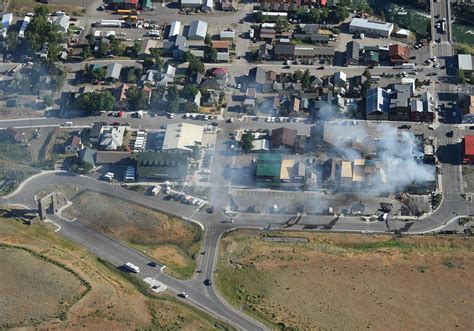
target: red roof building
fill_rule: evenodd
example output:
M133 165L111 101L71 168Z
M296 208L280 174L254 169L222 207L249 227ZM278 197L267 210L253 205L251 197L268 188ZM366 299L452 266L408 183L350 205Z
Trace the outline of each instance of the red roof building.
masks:
M471 136L465 136L464 139L464 155L463 162L465 163L469 163L474 164L474 136L470 135Z
M389 45L389 54L390 60L392 64L402 63L406 63L409 62L409 50L408 46L403 46L399 44L391 44L393 45Z

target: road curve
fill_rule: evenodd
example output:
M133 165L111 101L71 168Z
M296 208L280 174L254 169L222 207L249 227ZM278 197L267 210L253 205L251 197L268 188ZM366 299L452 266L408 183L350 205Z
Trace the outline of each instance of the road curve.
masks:
M203 244L204 253L199 262L199 273L191 280L179 280L159 271L159 267L152 267L147 264L152 260L143 254L101 233L77 220L72 222L55 215L50 215L49 219L58 226L58 232L90 250L98 256L118 267L129 261L141 267L140 278L153 277L163 283L175 293L186 292L190 295L187 301L207 312L243 330L263 330L267 327L230 305L216 292L213 286L204 286L204 280L213 278L217 259L219 242L221 235L234 228L266 228L271 225L282 226L288 218L288 215L261 215L241 214L235 223L222 223L222 216L218 214L208 214L196 211L195 207L181 204L171 201L160 200L155 197L144 195L85 176L78 175L63 171L45 171L27 179L12 193L0 199L0 206L21 205L33 210L37 209L34 193L52 186L71 186L102 193L135 204L174 215L188 220L193 219L199 220L205 228ZM383 222L368 223L361 222L359 217L345 217L339 220L326 216L307 216L301 218L300 224L314 224L319 223L321 227L315 229L326 231L340 231L419 234L441 229L458 215L471 213L470 205L458 194L445 195L439 208L429 215L413 223L394 222L390 225Z

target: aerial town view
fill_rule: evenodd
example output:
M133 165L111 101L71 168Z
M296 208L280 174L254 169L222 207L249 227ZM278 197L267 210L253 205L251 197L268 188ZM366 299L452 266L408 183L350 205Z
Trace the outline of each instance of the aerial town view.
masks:
M474 1L467 0L5 0L0 3L0 329L165 330L474 330L474 127Z

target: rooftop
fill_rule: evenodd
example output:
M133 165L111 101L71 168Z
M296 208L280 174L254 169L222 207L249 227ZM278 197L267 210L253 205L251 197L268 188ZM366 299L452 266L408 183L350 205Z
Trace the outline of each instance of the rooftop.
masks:
M474 68L473 61L474 63L474 58L472 55L468 54L458 54L458 68L467 71L473 71L473 66Z
M185 123L175 123L173 124L168 124L166 129L165 136L162 149L163 151L177 149L186 150L191 151L190 147L194 146L197 144L201 144L202 140L203 132L203 127L198 125L191 124Z
M464 154L467 156L474 156L474 136L470 135L468 135L464 137Z

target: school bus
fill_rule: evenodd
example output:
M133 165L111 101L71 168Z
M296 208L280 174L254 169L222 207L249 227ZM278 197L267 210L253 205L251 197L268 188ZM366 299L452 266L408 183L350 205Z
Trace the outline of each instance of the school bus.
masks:
M114 12L115 14L126 15L136 15L137 13L137 11L135 10L131 10L119 9Z
M121 17L123 18L122 19L126 21L135 22L136 22L138 18L136 17L138 16L134 16L130 15L129 16L125 15Z

